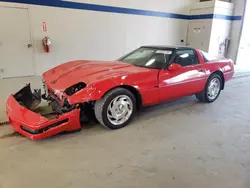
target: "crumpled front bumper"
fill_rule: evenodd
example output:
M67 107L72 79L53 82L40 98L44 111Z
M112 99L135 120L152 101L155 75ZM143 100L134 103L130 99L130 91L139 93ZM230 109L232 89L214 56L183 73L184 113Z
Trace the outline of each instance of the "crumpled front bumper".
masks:
M81 129L80 120L80 109L75 109L69 112L63 114L54 119L49 119L39 114L34 112L23 106L19 104L19 102L15 99L15 95L11 95L7 100L6 105L6 110L8 119L14 130L19 133L33 140L38 140L46 138L57 134L66 131L75 131Z

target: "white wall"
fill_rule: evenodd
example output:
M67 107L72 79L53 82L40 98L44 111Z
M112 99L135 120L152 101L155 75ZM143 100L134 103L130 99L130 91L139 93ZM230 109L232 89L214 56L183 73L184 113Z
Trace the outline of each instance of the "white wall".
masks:
M212 25L212 29L210 38L209 49L209 53L216 56L221 56L219 52L220 44L223 43L226 38L230 38L231 22L232 21L222 20L218 20L214 19Z
M109 60L113 60L118 58L129 51L142 45L153 44L180 44L180 40L186 36L186 20L181 20L129 15L107 13L55 8L32 7L31 11L32 17L32 23L35 27L33 32L36 45L36 54L37 70L38 74L45 71L45 70L63 62L75 59L88 59ZM42 47L40 44L40 39L44 37L44 34L39 26L43 20L46 20L48 27L48 34L53 41L52 52L48 54L43 53ZM42 13L46 10L46 16ZM62 15L67 15L66 17Z
M220 19L197 19L195 20L190 20L189 23L191 24L195 24L196 22L196 27L200 27L203 28L200 32L195 35L197 36L192 36L192 39L189 39L189 43L194 44L193 46L201 49L214 55L218 56L219 54L219 47L221 42L225 39L230 37L230 32L232 20ZM217 0L212 0L214 1L210 1L199 3L197 3L193 4L191 9L190 10L190 14L192 15L211 14L227 16L233 16L234 6L232 3L224 2ZM193 32L191 27L191 32L189 29L189 33Z
M191 3L199 1L200 0L104 0L65 0L63 1L76 2L86 3L104 5L120 7L133 8L147 10L151 10L167 12L178 13L188 13L189 11L188 7L189 7Z
M111 13L71 9L12 3L8 3L0 2L0 6L21 7L27 8L29 12L31 32L35 54L34 59L36 70L35 74L40 75L45 71L59 64L72 60L80 59L101 60L113 60L118 58L124 54L142 45L185 45L186 41L182 44L181 39L186 40L187 36L188 20L137 15ZM189 13L196 14L194 10L190 11L191 8L197 0L129 0L67 0L73 2L88 3L137 9L158 11L188 15ZM232 43L230 50L230 58L234 57L238 42L237 42L241 21L234 21L232 26L233 28L231 35ZM52 40L52 48L50 53L45 53L42 44L42 37L49 36ZM245 0L237 0L234 15L242 15L243 3L239 3ZM197 14L209 14L213 12L215 8L211 7L210 9L198 11ZM42 22L47 22L48 32L44 33L42 29ZM211 19L201 20L210 23ZM197 6L203 6L205 3L201 3ZM211 2L206 2L214 4L215 0ZM218 21L218 26L222 24Z
M239 45L239 48L237 56L237 65L240 65L237 67L241 67L249 71L250 67L250 64L248 60L249 59L250 45L250 24L249 26L250 20L250 1L247 1L245 13L244 23L243 24L241 37Z
M232 25L231 34L230 33L231 39L231 44L229 50L229 57L235 61L236 61L236 57L237 55L240 38L241 29L243 21L243 18L241 21L237 20L238 21L233 21ZM232 4L233 2L235 5L234 12L234 16L243 16L244 9L246 0L232 0Z
M231 20L213 19L212 23L212 27L210 39L209 48L209 53L216 56L224 56L219 53L220 49L220 45L225 39L229 39L230 37L231 28L232 22ZM228 16L233 16L234 14L234 5L231 3L219 1L217 0L215 3L215 5L214 14L218 14Z
M211 34L212 24L213 20L211 19L197 19L193 20L190 20L189 22L190 26L188 31L188 43L193 47L198 48L202 50L207 52L209 51L209 47ZM190 10L190 15L212 14L214 13L215 0L211 1L194 3L191 7ZM193 23L196 27L198 27L202 28L201 32L195 34L192 27ZM192 38L189 39L189 36L190 37Z
M103 12L99 12L42 6L17 4L0 2L0 6L8 6L27 7L30 14L30 21L32 37L34 44L36 74L40 75L45 71L57 65L67 61L79 59L113 60L118 58L129 51L142 45L149 45L153 44L162 45L181 45L181 39L186 39L187 24L187 20L133 15L118 14ZM197 0L146 0L106 0L105 3L101 0L87 0L78 2L109 5L123 7L152 10L176 13L184 13L188 14L189 10L189 5ZM43 49L41 39L48 35L52 40L52 48L50 53L46 54ZM48 32L44 33L42 29L42 21L47 23Z
M242 23L242 20L236 20L234 21L222 19L208 19L204 20L191 20L191 22L203 23L207 28L211 27L211 33L204 33L204 39L203 43L204 45L203 49L214 55L218 55L219 49L219 45L221 41L228 37L231 39L230 46L227 57L232 58L235 62L237 53L239 42ZM192 15L205 13L208 14L213 14L231 16L243 16L243 13L245 4L245 0L234 0L230 3L224 2L218 0L209 1L207 2L193 4L191 10L190 9Z

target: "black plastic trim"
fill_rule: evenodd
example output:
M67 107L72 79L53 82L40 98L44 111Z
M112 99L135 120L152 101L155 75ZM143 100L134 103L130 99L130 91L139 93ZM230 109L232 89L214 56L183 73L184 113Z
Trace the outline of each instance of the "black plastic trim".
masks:
M61 121L60 121L50 125L41 129L35 130L30 129L24 126L21 126L21 129L26 132L34 135L40 134L47 131L52 128L54 128L60 125L68 122L70 120L66 119Z

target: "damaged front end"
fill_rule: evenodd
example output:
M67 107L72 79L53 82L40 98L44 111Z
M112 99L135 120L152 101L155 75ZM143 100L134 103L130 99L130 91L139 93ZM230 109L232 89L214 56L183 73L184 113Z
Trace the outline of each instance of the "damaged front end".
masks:
M34 140L37 140L49 137L65 131L75 131L81 129L80 118L80 109L75 105L69 105L65 99L61 104L58 100L55 95L50 94L46 94L42 95L41 90L37 90L31 91L30 83L23 88L15 94L10 96L7 101L6 106L7 115L10 123L15 131ZM45 114L40 113L38 108L37 108L42 101L45 101L49 104L48 107L49 112Z
M19 104L31 110L35 109L41 102L42 100L41 89L37 90L34 90L33 94L31 90L30 84L27 84L27 85L14 95L14 97Z

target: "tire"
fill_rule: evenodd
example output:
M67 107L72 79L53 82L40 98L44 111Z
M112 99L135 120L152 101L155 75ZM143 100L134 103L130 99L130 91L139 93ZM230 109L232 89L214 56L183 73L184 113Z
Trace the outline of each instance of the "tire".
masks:
M97 101L96 101L94 109L96 118L104 128L113 129L119 129L124 127L129 124L129 123L133 118L136 112L136 99L134 95L128 90L123 88L115 88L107 93L103 98ZM117 110L126 117L122 120L120 124L116 124L115 122L116 120L111 118L112 114L110 109L114 110L113 109L112 106L116 110ZM126 104L127 105L122 105L123 107L116 107L114 106L118 106L114 104L118 104L121 105L118 101L123 100L122 102Z
M196 98L202 102L207 103L211 103L215 101L216 101L220 94L222 89L222 85L223 85L221 76L217 74L212 74L209 78L206 84L205 88L201 93L197 93L196 96ZM219 84L218 92L216 96L211 97L209 93L209 87L211 83L212 82L214 81L217 80Z

